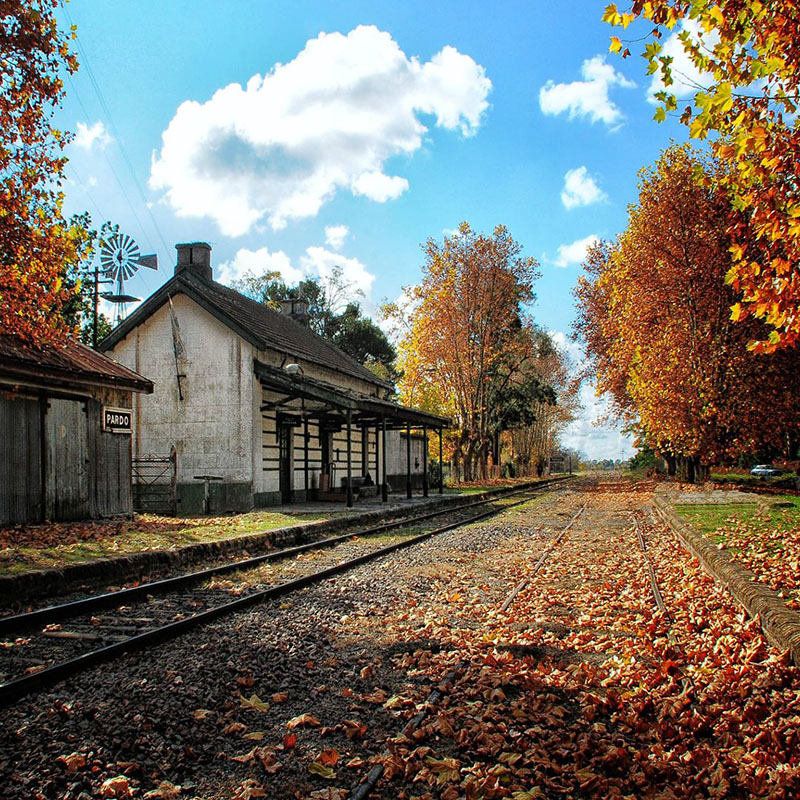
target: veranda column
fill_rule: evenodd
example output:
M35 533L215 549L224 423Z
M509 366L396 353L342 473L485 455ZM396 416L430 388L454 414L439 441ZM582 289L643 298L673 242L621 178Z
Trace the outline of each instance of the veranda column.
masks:
M440 427L438 432L439 436L439 486L438 490L439 494L443 494L443 429Z
M382 502L387 502L388 498L387 470L386 453L386 417L383 415L382 422L381 467L382 468L381 489L381 496Z
M412 499L411 466L411 440L410 423L407 423L406 429L407 437L407 480L406 485L407 495L407 499Z
M306 415L304 418L304 427L303 431L304 435L304 475L305 503L309 502L309 441L308 418Z
M352 508L353 504L352 473L352 413L349 408L346 413L347 437L347 475L346 508Z
M423 497L427 498L429 494L428 471L428 446L427 427L423 425L423 480L422 478L423 486Z

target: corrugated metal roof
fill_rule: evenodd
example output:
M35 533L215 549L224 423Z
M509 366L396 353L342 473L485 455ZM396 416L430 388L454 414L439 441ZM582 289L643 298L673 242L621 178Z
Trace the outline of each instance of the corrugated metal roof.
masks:
M123 386L137 391L152 392L154 384L142 376L105 355L69 338L62 346L54 345L35 346L8 335L0 335L0 376L8 376L16 379L27 376L45 379L71 380L80 383L97 383L113 386Z
M169 296L184 293L216 315L233 329L260 349L274 349L388 389L393 389L393 385L381 379L330 342L291 318L214 281L208 281L184 269L161 287L112 332L101 344L102 349L107 350L113 347L166 302Z

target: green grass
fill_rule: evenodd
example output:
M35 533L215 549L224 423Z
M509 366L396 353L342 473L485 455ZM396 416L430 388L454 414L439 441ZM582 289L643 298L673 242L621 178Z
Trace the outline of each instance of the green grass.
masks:
M325 519L332 515L312 514L290 514L259 511L225 517L177 519L142 515L131 521L28 526L0 533L0 574L11 574L88 562L98 559L154 550L173 549L196 543L215 541L302 523Z
M533 482L540 480L547 480L553 477L558 477L566 475L568 473L558 473L551 476L545 477L538 479L533 477L529 477L509 479L495 479L484 482L473 482L462 484L445 484L444 489L444 494L475 494L495 489L513 487L524 483ZM438 492L438 486L437 486L431 489L431 493Z
M792 523L800 524L800 496L777 495L764 498L763 504L756 502L736 502L720 504L675 504L675 512L702 533L718 543L724 540L724 529L732 524L735 520L754 525L755 530L772 527L778 524ZM773 503L791 503L791 508L776 508Z
M762 487L766 486L784 489L794 489L797 485L797 475L791 471L782 475L770 477L759 477L751 475L748 471L726 471L722 472L712 470L710 474L710 479L716 483L725 484L736 484L751 487Z

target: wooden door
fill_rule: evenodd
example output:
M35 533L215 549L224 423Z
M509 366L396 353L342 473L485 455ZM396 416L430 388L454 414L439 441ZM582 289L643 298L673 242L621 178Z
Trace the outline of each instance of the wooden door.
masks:
M90 517L89 484L89 459L87 405L85 401L49 398L45 418L45 470L46 504L45 515L47 519L67 520L84 519Z
M42 424L40 399L0 394L0 525L43 521L44 515L42 484Z

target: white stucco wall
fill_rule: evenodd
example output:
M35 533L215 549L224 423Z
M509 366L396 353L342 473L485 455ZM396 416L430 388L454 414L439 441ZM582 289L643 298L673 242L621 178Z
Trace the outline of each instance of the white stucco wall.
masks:
M169 305L162 307L118 344L111 353L114 358L154 381L154 394L135 397L135 418L134 455L167 455L174 444L178 454L178 482L193 482L195 474L217 475L230 482L253 482L255 462L260 448L253 444L261 439L260 391L253 374L253 348L210 314L180 293L172 299L185 353L178 361L178 370L187 376L181 379L183 401L179 398Z

